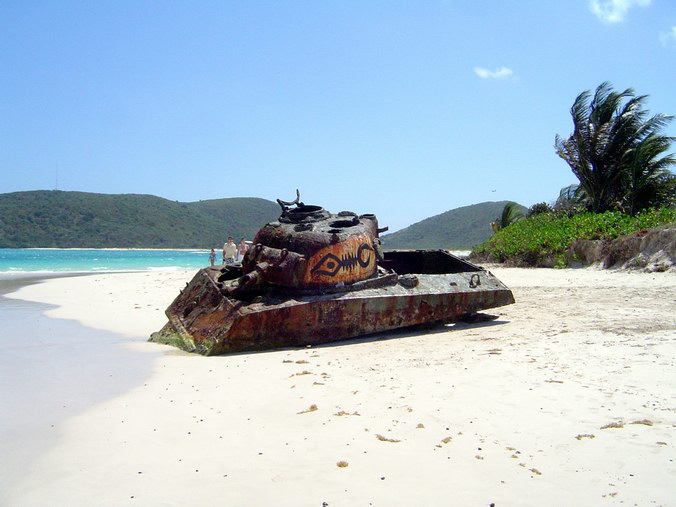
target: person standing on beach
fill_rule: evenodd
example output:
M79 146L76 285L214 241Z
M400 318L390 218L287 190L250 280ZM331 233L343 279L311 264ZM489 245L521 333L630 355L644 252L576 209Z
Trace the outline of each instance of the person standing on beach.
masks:
M237 246L234 242L233 236L228 236L227 241L223 247L223 264L234 264L237 252Z
M241 262L249 249L249 245L246 242L244 238L241 238L241 239L237 247L237 262Z
M210 266L214 268L216 256L215 250L213 247L210 252L209 257Z

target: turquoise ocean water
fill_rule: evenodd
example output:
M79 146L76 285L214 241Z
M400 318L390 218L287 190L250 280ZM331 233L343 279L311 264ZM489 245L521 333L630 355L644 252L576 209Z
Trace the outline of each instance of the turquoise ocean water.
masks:
M116 249L0 249L0 277L6 278L26 273L32 274L45 273L125 271L140 271L173 268L200 268L208 265L208 250L138 250Z
M209 250L159 250L125 249L0 249L0 279L15 278L25 274L30 275L68 273L128 271L143 271L161 269L198 269L208 265ZM470 252L459 251L451 253L465 257ZM220 251L216 259L220 262Z

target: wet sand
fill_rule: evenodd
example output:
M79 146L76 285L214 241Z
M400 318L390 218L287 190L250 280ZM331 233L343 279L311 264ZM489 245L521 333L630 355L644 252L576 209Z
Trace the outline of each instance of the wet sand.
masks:
M676 376L676 274L645 274L584 270L493 269L514 292L518 304L493 311L501 316L496 322L435 329L425 333L402 331L331 346L206 358L144 341L166 321L162 312L193 273L175 272L98 275L52 280L22 288L0 303L0 320L4 328L1 355L0 400L5 408L0 435L3 471L0 475L0 504L5 505L350 505L673 505L676 501L672 480L676 473Z
M33 464L44 452L57 442L64 422L101 402L121 395L148 377L153 359L162 355L159 351L147 354L129 354L124 346L129 340L108 331L93 331L74 320L49 318L44 314L58 307L52 305L2 297L7 293L37 281L34 279L0 281L0 403L3 412L0 418L0 460L2 471L0 475L0 505L13 505L8 501L2 501L3 495L22 480Z

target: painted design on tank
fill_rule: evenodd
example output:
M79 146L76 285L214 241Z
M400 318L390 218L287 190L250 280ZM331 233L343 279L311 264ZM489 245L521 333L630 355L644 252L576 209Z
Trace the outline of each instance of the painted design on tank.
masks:
M306 274L306 281L311 283L330 282L335 283L344 282L348 283L366 278L372 275L376 269L375 250L366 235L350 238L345 241L324 248L312 256L308 264L311 268Z
M326 254L312 269L312 274L323 275L333 277L338 274L341 270L350 271L354 270L358 264L362 268L367 268L371 262L371 257L374 249L367 243L362 243L358 248L356 254L349 252L344 253L340 258L336 255L331 253Z

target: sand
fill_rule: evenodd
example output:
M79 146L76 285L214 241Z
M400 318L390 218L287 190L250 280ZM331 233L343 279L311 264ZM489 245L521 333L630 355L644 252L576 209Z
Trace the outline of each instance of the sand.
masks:
M0 387L4 421L0 435L0 505L72 505L113 506L138 505L346 506L365 505L676 505L676 374L676 273L647 274L593 270L496 269L492 271L514 291L517 303L494 311L500 319L488 323L450 326L425 333L402 331L332 346L205 358L144 340L165 323L163 311L192 274L184 271L95 275L51 280L21 288L0 303L6 323L8 314L28 318L11 342L4 335Z

